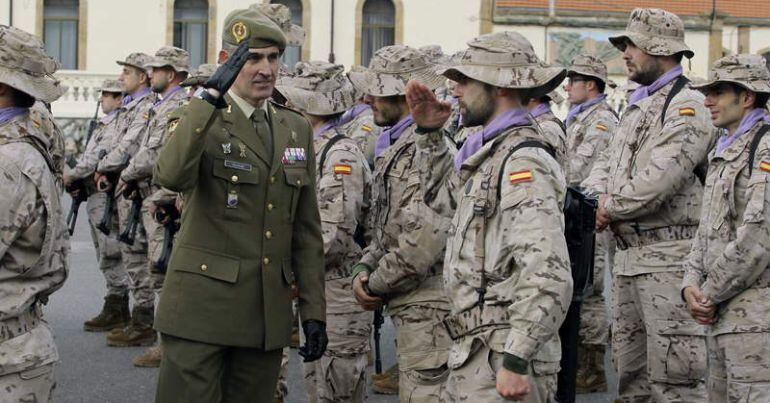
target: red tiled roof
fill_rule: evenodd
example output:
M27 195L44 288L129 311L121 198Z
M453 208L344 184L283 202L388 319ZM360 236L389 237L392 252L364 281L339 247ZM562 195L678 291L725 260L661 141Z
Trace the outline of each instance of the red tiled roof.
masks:
M654 8L663 8L671 12L681 15L694 15L709 14L712 9L712 0L678 0L674 1L654 0L555 0L556 11L594 11L617 12L629 12L637 7ZM716 7L719 13L726 14L731 17L756 18L770 18L770 0L716 0ZM549 0L496 0L496 6L506 8L511 7L515 8L538 9L549 10Z

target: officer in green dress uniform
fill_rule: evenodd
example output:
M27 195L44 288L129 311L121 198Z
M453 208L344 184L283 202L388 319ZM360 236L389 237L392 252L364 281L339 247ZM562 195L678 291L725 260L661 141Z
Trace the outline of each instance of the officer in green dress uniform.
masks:
M170 118L168 141L161 152L155 171L155 180L163 187L183 194L185 206L154 325L162 336L163 353L156 402L270 402L274 394L283 348L289 344L292 318L292 283L298 287L299 307L306 342L299 352L309 362L321 357L326 347L323 244L315 187L315 167L312 129L300 114L268 101L273 90L286 40L280 28L257 10L236 10L225 18L220 67L196 93L180 117Z

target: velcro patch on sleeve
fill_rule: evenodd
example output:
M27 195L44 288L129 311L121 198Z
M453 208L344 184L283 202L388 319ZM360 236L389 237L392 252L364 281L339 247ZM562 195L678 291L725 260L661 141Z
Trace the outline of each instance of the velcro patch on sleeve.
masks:
M509 172L509 179L511 183L516 183L529 181L533 181L533 175L531 170L520 170L522 171Z
M352 166L348 164L335 164L334 167L334 173L337 174L341 174L348 175L352 173Z
M370 132L372 131L372 128L371 127L366 125L362 125L361 127L363 131Z
M694 108L687 107L685 108L680 108L679 111L679 115L682 116L695 116L696 114L696 112Z
M762 171L766 172L770 172L770 162L766 161L761 161L759 167Z
M597 123L595 127L600 130L604 131L608 131L608 127L602 123Z

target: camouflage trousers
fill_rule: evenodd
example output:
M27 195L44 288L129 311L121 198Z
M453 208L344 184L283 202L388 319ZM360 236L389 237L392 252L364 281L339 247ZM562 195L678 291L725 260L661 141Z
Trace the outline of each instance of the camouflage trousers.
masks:
M283 349L281 362L279 375L274 396L276 400L283 399L288 395L288 385L286 380L288 368L290 348L286 347Z
M354 297L351 278L340 278L325 281L325 295L327 303L326 325L328 340L327 350L322 358L314 362L303 364L305 384L309 403L323 402L324 403L339 402L360 403L366 399L366 370L372 330L373 313L362 309L357 303Z
M388 312L395 327L397 348L397 360L399 367L399 395L401 403L433 403L443 401L447 377L449 373L447 363L451 340L441 321L449 312L445 310L426 306L411 305Z
M609 229L596 234L596 242L594 264L593 293L585 298L581 305L579 334L581 344L588 345L607 345L609 341L609 321L604 293L605 287L604 283L606 270L610 271L615 250L614 239Z
M97 228L103 217L108 195L102 192L98 192L89 196L86 205L92 238L97 254L98 265L105 279L107 288L107 295L125 296L127 292L127 275L121 261L121 248L120 243L117 239L119 232L116 214L111 222L109 235L106 235Z
M134 298L134 307L139 307L150 308L154 307L154 301L155 297L148 268L147 249L147 237L140 217L133 245L120 242L123 265L127 274L129 282L129 288ZM121 234L125 229L129 221L129 217L132 201L119 196L117 200L119 219L119 223Z
M142 207L142 222L147 238L147 263L145 267L146 271L145 275L149 277L150 286L155 296L159 297L161 292L165 274L154 270L154 264L158 261L161 256L165 237L165 227L157 222L152 214L150 214L150 205L152 202L144 199Z
M613 279L612 346L613 360L618 376L618 391L621 402L701 402L706 401L706 351L705 327L699 325L691 318L681 297L679 288L683 277L683 272L661 272L627 276L615 275ZM617 252L615 265L623 260L625 252Z
M503 354L494 351L486 345L478 343L478 347L461 366L451 370L446 385L446 391L444 401L449 402L485 402L503 402L504 400L498 393L496 389L496 382L497 372L502 368ZM530 392L522 401L532 403L546 403L555 402L555 398L557 386L557 371L553 366L559 363L548 363L548 369L531 366L529 372Z
M55 388L54 371L54 364L38 366L21 372L7 374L0 376L0 401L6 403L44 403L53 401L53 392Z
M742 333L722 334L709 337L708 341L709 351L709 402L715 403L734 402L770 402L770 332L762 333Z

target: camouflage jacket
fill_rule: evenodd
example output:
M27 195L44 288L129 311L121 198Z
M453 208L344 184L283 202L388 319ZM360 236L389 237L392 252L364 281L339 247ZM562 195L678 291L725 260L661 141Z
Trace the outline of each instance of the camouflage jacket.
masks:
M78 159L76 166L69 170L70 177L74 179L84 179L91 181L99 162L100 158L110 151L110 146L113 140L110 136L115 135L115 126L118 121L119 115L119 111L112 114L104 116L100 119L86 146L85 150Z
M416 150L415 141L420 137L415 131L417 126L413 125L406 129L397 141L376 158L372 191L372 203L369 228L374 232L371 242L364 251L361 261L374 270L369 279L370 288L375 294L387 296L389 310L411 304L427 305L447 309L447 302L441 285L440 276L443 266L443 258L449 221L434 213L424 204L420 180L419 163L415 158Z
M0 375L17 372L58 361L58 356L51 331L44 322L21 329L17 317L30 312L36 312L35 317L39 318L39 303L47 303L49 295L61 287L67 276L68 267L69 241L62 211L59 189L53 171L53 163L50 156L51 144L47 136L30 116L20 116L0 125L0 186L4 190L0 199L0 265L0 287L3 297L0 301L0 354L3 358L0 364Z
M590 107L576 115L567 128L567 153L570 167L567 171L567 185L579 185L589 174L597 157L605 150L618 124L618 118L614 111L607 102L604 101Z
M150 93L142 97L134 100L120 109L120 117L114 127L115 135L108 136L112 139L109 153L99 162L97 171L101 173L116 172L122 170L127 166L128 162L136 153L141 143L144 130L150 119L150 111L156 98L156 94Z
M373 115L371 109L366 109L349 122L339 127L340 131L355 141L364 155L370 167L374 166L374 149L376 141L381 131L380 127L375 125Z
M483 288L484 312L495 317L496 326L470 326L470 332L453 345L449 361L450 367L455 368L463 364L472 352L475 340L480 340L499 352L506 352L535 363L536 367L545 365L554 371L561 356L558 330L566 315L572 295L572 280L564 230L563 205L566 189L564 176L557 162L544 149L524 147L511 154L511 149L525 140L545 141L535 126L519 126L510 128L486 144L463 164L463 169L458 174L451 163L454 153L436 133L428 134L420 144L420 155L431 155L433 180L424 172L422 178L432 188L445 177L442 186L454 192L456 202L445 257L444 287L451 302L453 316L460 317L478 307L479 295L476 289ZM432 205L444 214L452 207L444 196L434 198L443 201Z
M761 121L724 150L719 155L711 154L703 201L700 224L688 258L685 264L683 287L694 286L701 288L705 295L719 306L718 321L711 327L714 334L742 332L766 332L770 330L767 313L770 298L770 197L767 183L770 170L770 136L764 136L757 149L750 174L749 161L749 146L754 136L762 125Z
M359 224L364 225L368 209L371 190L371 173L364 157L356 142L346 136L330 145L329 140L338 135L345 135L332 128L315 136L314 145L318 166L316 170L316 186L323 238L326 275L326 281L350 277L352 265L359 261L362 255L362 247L357 244L354 237ZM326 150L325 161L321 162L323 150Z
M59 127L56 123L52 114L44 103L37 101L30 110L30 116L35 126L39 127L39 131L47 140L50 145L48 152L54 167L54 173L60 192L63 191L63 180L62 180L65 164L65 145L64 138Z
M672 99L664 120L661 124L661 110L674 83L670 83L658 91L626 109L616 132L607 148L595 163L590 175L582 184L591 192L609 194L605 206L611 220L611 230L618 238L631 237L645 231L661 231L669 227L692 233L698 224L703 187L695 172L697 166L706 162L708 152L715 139L715 132L703 103L703 95L686 87ZM684 236L682 241L662 241L633 248L634 265L619 265L627 270L619 275L634 275L653 272L682 271L681 262L689 251L691 240Z
M563 124L552 112L548 112L535 117L535 120L540 127L543 136L547 144L554 148L556 159L565 174L569 168L569 162L567 159L567 153L566 136Z

